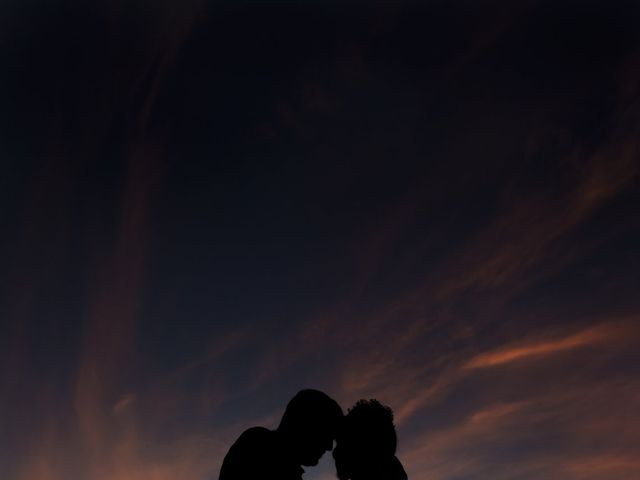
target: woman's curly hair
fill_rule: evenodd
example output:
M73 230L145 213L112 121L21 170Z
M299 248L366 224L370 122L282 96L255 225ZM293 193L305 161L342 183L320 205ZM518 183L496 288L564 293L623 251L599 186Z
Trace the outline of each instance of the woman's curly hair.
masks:
M394 417L391 408L374 399L362 399L349 409L344 422L344 435L348 438L351 445L370 454L394 455L397 447L397 438L393 421Z

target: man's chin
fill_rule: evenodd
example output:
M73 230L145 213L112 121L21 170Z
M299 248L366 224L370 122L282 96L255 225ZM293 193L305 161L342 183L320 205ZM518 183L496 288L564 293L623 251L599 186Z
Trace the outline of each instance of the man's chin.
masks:
M305 460L302 464L303 466L310 467L317 466L319 462L320 458L315 458L317 459L313 459Z

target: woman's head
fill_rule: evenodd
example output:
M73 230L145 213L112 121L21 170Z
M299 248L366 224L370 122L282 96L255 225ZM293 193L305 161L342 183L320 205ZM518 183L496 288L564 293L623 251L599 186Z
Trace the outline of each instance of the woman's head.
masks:
M394 457L397 445L397 438L393 421L393 411L376 400L360 400L350 409L345 417L337 439L337 444L333 454L339 479L361 478L363 473L368 470L374 469L377 462Z

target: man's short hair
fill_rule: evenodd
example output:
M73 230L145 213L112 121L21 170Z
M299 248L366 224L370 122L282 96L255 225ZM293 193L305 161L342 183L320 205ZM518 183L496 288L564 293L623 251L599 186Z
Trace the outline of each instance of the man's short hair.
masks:
M312 389L305 389L297 393L290 401L287 406L280 423L278 430L283 431L296 431L307 427L311 425L318 426L336 431L344 415L342 410L338 403L323 392Z

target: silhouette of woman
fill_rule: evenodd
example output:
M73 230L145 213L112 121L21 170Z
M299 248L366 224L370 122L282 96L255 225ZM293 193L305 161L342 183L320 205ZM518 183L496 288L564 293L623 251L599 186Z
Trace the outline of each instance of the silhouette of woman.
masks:
M375 399L358 401L348 412L344 419L342 427L339 432L333 455L336 465L337 475L340 480L407 480L407 475L402 465L396 456L397 438L393 421L393 413L390 408L381 404Z

